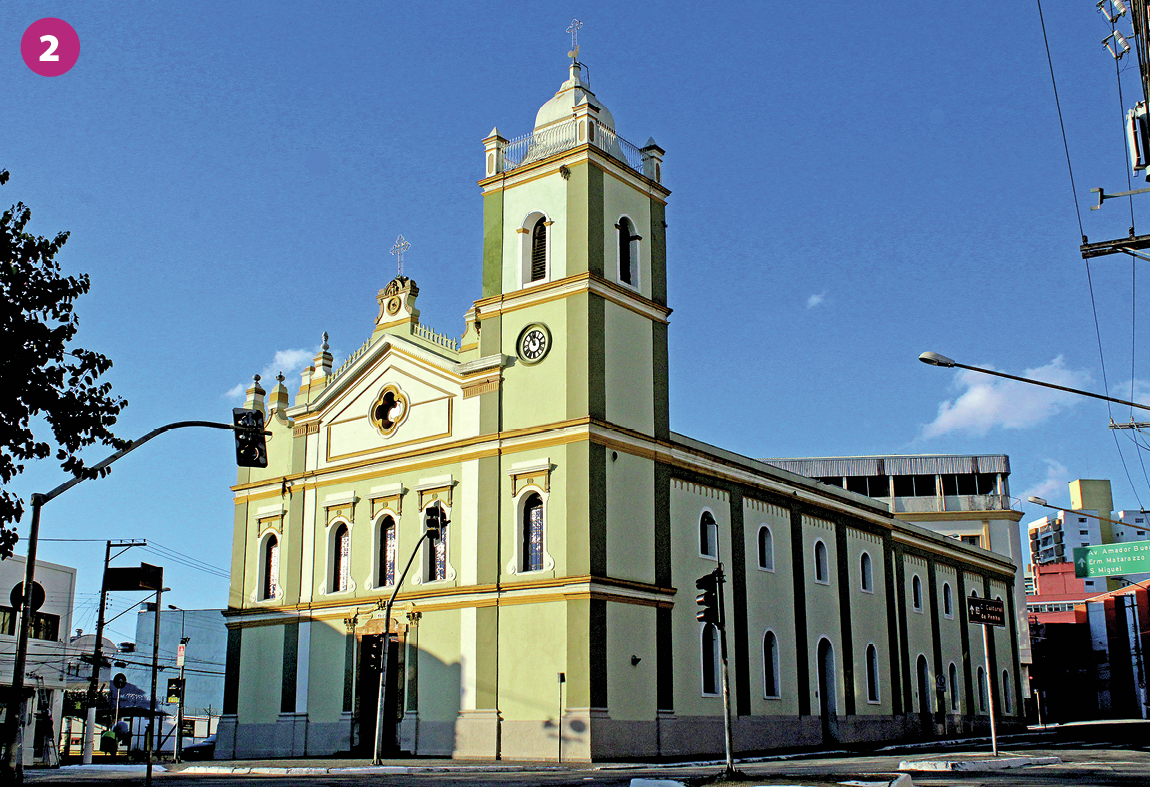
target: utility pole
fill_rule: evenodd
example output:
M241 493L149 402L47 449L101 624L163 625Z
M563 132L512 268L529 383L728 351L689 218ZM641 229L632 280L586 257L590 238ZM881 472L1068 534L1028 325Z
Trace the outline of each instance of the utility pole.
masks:
M183 726L186 690L185 675L186 645L190 641L190 637L185 636L185 621L186 611L173 605L168 605L168 609L181 611L181 630L180 643L177 653L177 665L179 669L179 681L180 691L177 709L177 722L174 746L174 763L181 762Z
M118 557L133 546L147 546L147 541L117 541L107 540L101 584L101 588L94 647L92 656L93 666L88 693L88 706L86 714L83 750L83 764L92 764L95 745L95 736L96 714L99 691L99 679L102 668L102 641L105 622L107 587L106 577L110 561L113 557L110 552L114 546L125 548L114 557Z

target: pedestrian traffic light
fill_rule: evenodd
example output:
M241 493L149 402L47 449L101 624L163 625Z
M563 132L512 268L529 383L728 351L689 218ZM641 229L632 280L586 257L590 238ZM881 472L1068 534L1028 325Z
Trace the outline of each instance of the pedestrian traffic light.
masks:
M264 433L264 417L262 411L239 408L233 408L233 423L235 439L237 466L244 467L266 468L268 464Z
M717 626L721 625L721 618L718 595L718 587L721 575L717 569L696 580L696 588L701 591L697 597L696 601L700 608L696 617L700 622L713 624Z

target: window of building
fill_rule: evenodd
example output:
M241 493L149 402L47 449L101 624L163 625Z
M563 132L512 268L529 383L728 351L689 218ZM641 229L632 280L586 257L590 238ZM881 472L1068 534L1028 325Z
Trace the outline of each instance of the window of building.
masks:
M775 634L771 631L767 631L764 636L763 643L764 687L764 698L780 698L779 662L778 643Z
M959 707L958 682L956 665L952 662L949 666L950 707L952 711L957 711Z
M39 612L33 612L31 624L32 623L30 635L32 639L51 641L55 641L59 639L59 628L60 618L56 615Z
M540 217L535 223L531 233L530 262L530 282L543 281L547 276L547 227L548 223L544 217Z
M985 713L987 710L987 690L986 675L984 669L980 666L977 671L977 679L978 695L979 711Z
M774 571L773 545L773 536L769 527L765 524L760 526L758 533L758 567L763 570L770 571Z
M914 475L894 475L894 496L899 497L911 497L915 496L922 497L927 496L932 497L937 495L935 476L930 474L918 474Z
M876 475L874 476L846 476L846 490L871 497L890 497L890 488L889 475Z
M633 223L626 217L621 217L619 222L616 226L618 231L618 269L619 281L635 287L639 287L639 249L638 245L641 238L636 233Z
M707 696L718 696L720 683L719 671L720 665L719 640L717 628L711 622L703 625L701 636L701 663L702 693Z
M815 542L814 555L815 581L820 583L829 584L829 568L827 550L825 543L821 539Z
M1088 530L1080 530L1079 533L1084 536L1089 535L1089 534Z
M16 632L16 622L17 616L15 610L10 607L0 607L0 632L4 633L10 636L14 636Z
M860 562L861 590L869 593L874 593L873 584L873 570L871 557L868 552L864 551L861 556Z
M981 536L977 535L964 535L960 536L960 540L964 543L970 544L976 546L981 546Z
M840 488L844 488L844 477L840 476L836 476L832 477L820 477L815 479L822 483Z
M877 651L873 644L869 644L866 651L867 688L868 698L868 702L875 703L879 702L878 668Z
M943 584L943 609L945 617L953 617L953 604L951 587L948 582Z
M1009 672L1005 670L1002 673L1002 695L1003 699L1004 713L1008 714L1012 714L1012 706L1010 686L1010 679Z
M921 580L917 574L912 577L912 604L915 611L921 612L923 607L922 602L922 589Z
M522 523L521 570L525 572L543 570L543 499L538 493L531 493L524 502Z
M712 514L705 510L700 517L699 528L699 551L701 556L712 558L717 558L718 552L717 524Z
M348 588L349 563L350 555L350 533L346 524L340 523L337 527L332 541L333 549L332 572L332 592L345 592Z
M1087 521L1087 519L1083 517L1079 517L1078 520L1081 523L1086 523Z
M425 576L428 581L439 581L447 578L447 563L448 529L446 513L442 506L439 502L433 502L424 512L425 527L433 527L438 526L438 535L427 538L427 567Z
M377 587L385 587L394 585L396 580L396 572L397 530L395 520L390 516L384 516L379 525L379 531L377 564L378 568Z
M261 568L262 578L260 598L266 600L273 599L277 596L279 563L279 547L278 540L275 535L269 535L264 542Z

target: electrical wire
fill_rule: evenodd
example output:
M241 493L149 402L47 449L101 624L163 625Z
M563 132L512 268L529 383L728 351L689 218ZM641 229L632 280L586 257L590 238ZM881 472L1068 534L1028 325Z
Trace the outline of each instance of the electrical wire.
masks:
M1057 112L1059 120L1068 170L1079 229L1079 234L1085 239L1082 221L1073 174L1064 124L1060 106L1050 50L1042 12L1041 0L1036 0L1041 25L1051 78Z

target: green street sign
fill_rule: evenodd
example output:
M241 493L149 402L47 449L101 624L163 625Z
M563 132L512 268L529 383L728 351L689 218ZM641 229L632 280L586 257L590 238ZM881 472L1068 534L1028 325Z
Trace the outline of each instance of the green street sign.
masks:
M1140 541L1073 548L1073 555L1076 577L1100 577L1129 574L1150 573L1150 541Z

